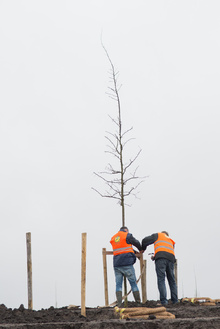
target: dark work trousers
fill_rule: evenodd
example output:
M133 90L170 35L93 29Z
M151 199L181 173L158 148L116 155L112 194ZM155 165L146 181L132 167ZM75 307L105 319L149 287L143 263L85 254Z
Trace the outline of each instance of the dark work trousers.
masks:
M174 304L178 302L177 289L174 273L174 263L173 263L169 260L164 258L160 258L155 261L156 272L157 274L157 279L158 287L160 295L160 300L162 305L166 305L168 302L167 298L167 294L165 282L165 277L167 277L168 283L170 288L171 296L171 300Z

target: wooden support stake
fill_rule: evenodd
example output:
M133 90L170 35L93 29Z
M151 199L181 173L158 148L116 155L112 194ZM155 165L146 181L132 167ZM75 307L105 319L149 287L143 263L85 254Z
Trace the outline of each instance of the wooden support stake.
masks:
M140 273L142 273L141 280L142 297L142 303L145 303L146 301L146 261L143 260L143 254L140 254Z
M31 234L29 231L27 234L26 232L26 237L27 255L27 267L28 285L28 309L33 309L33 305L32 288L32 266L31 249Z
M145 296L143 296L143 303L146 303L147 299L147 260L144 260L144 274L143 272L144 286Z
M105 300L105 306L108 306L109 304L108 292L108 288L107 271L107 267L106 252L106 248L104 248L102 249L103 261L103 266L104 280L104 284Z
M82 233L82 251L81 268L81 315L86 316L85 298L86 296L86 239L87 235L86 233Z

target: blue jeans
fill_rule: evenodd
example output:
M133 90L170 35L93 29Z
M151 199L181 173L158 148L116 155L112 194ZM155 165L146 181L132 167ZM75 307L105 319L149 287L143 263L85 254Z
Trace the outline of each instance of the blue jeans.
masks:
M173 303L178 303L177 288L174 275L174 263L173 263L167 259L163 258L160 258L155 261L156 272L157 274L157 280L160 297L161 304L165 305L166 304L168 303L167 297L167 293L165 283L165 276L167 276L168 283L170 288L171 295L171 299Z
M122 287L123 277L124 275L128 280L130 284L132 291L139 291L136 281L136 277L135 272L133 265L128 265L130 266L126 266L114 267L115 276L116 286L116 291L122 291Z

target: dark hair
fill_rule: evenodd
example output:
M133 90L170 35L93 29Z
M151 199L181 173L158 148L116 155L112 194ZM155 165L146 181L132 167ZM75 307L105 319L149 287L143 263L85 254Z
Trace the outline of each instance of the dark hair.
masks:
M167 231L163 231L160 233L163 233L167 235L168 237L169 235Z
M122 230L127 230L129 229L125 226L123 226L119 229Z

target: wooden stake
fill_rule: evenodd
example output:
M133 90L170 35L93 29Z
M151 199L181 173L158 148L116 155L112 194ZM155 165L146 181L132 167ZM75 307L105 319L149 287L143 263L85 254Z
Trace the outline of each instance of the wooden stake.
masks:
M146 303L147 299L147 260L144 260L144 271L143 275L144 281L144 291L145 293L143 297L143 303Z
M81 268L81 315L86 316L85 298L86 294L86 239L87 235L86 233L82 233L82 251Z
M27 267L28 285L28 309L33 309L33 305L32 288L32 266L31 249L31 234L29 231L27 234L26 232L26 237L27 255Z
M103 261L103 266L104 280L104 284L105 300L105 306L108 306L109 305L108 290L108 286L107 271L107 267L106 252L106 248L104 248L102 249Z
M142 303L145 303L147 299L146 290L146 259L144 262L143 258L143 254L140 254L140 273L142 273L141 280L142 297Z

